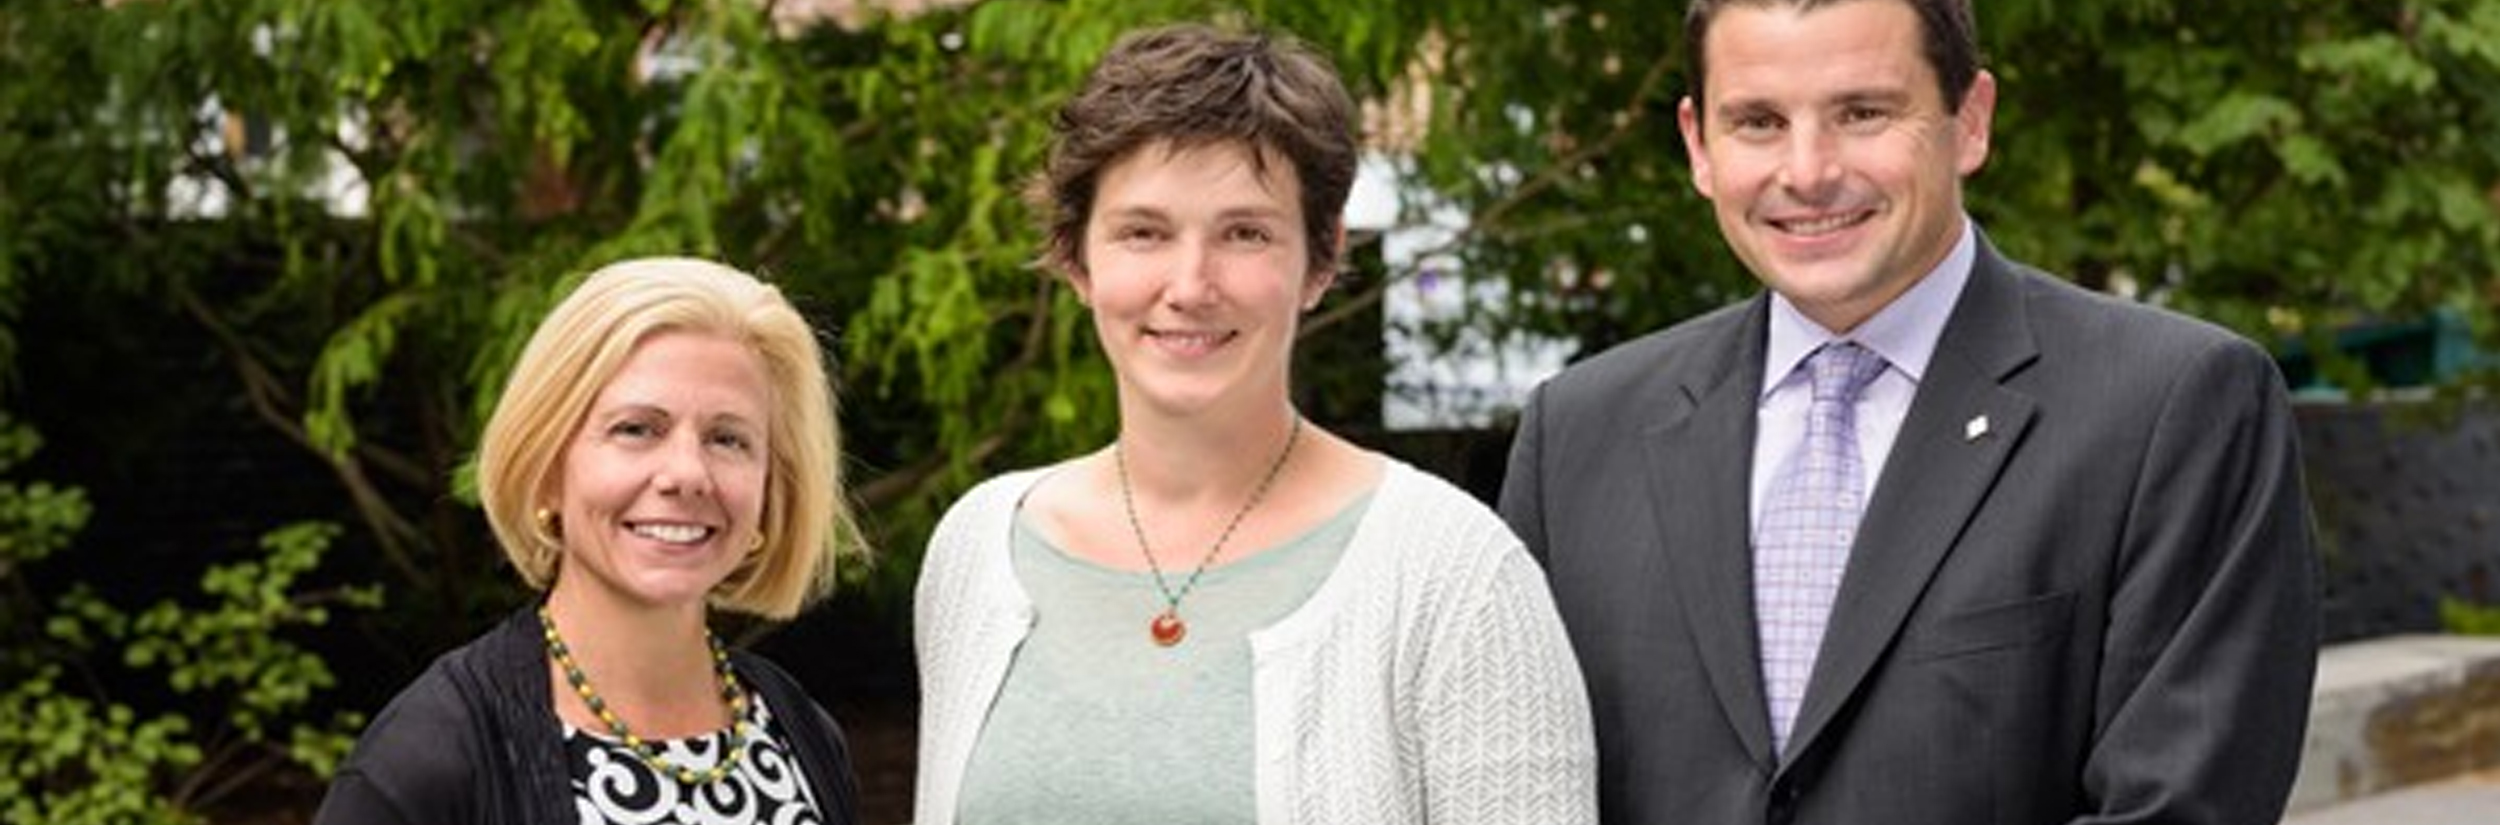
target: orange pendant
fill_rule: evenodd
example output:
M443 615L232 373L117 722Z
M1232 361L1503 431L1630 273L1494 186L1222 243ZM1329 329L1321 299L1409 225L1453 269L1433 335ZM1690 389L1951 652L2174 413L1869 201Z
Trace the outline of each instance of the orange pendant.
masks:
M1154 617L1150 625L1150 634L1155 643L1165 647L1175 646L1183 640L1187 631L1185 623L1170 609Z

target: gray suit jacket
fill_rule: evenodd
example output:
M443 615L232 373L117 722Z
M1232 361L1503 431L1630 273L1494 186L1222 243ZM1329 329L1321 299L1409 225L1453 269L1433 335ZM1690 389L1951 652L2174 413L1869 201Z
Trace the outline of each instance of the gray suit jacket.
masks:
M1763 296L1625 344L1575 366L1539 388L1520 422L1499 509L1543 563L1588 683L1599 739L1601 811L1605 823L1720 824L2010 825L2059 822L2276 823L2299 757L2316 658L2315 564L2288 401L2272 361L2255 345L2210 325L2092 293L2001 258L1982 238L1977 262L1873 490L1786 758L1771 753L1752 601L1747 494L1769 304Z

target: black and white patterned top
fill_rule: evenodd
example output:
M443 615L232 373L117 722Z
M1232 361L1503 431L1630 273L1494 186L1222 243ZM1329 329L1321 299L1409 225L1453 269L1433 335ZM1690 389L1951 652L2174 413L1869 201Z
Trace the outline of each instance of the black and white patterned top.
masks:
M649 767L634 751L607 735L565 724L564 745L580 825L821 825L825 821L805 777L761 695L749 693L748 720L752 733L739 764L716 783L689 785ZM723 757L731 732L724 730L691 738L653 741L667 763L701 771L716 765Z

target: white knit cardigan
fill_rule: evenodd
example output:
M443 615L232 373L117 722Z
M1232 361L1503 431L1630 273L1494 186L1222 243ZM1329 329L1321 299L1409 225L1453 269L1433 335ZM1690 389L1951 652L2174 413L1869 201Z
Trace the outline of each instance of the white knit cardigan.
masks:
M1540 570L1497 516L1459 489L1402 463L1385 459L1386 473L1337 567L1297 611L1252 635L1257 821L1263 825L1295 823L1510 823L1560 825L1596 822L1593 726L1581 675ZM931 538L915 596L916 639L922 686L916 813L920 825L952 825L970 755L1016 649L1033 623L1034 609L1012 572L1008 539L1019 502L1048 469L1002 475L976 487L950 509Z

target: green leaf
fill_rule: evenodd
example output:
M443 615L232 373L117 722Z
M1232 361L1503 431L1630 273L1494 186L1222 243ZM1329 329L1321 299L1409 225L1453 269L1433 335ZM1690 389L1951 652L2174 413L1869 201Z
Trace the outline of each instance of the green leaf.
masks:
M344 455L356 442L354 417L350 408L349 393L378 383L398 343L401 330L424 304L425 294L419 289L395 292L374 303L333 334L319 355L310 388L316 403L307 410L305 421L307 433L315 445L334 458Z
M2262 137L2276 129L2299 126L2301 118L2299 110L2289 102L2273 95L2244 92L2234 92L2215 103L2201 115L2184 124L2175 137L2176 142L2196 155L2207 156L2234 144Z
M2349 39L2330 41L2307 46L2300 51L2297 61L2302 69L2330 81L2358 81L2396 93L2420 94L2429 92L2438 82L2438 71L2414 54L2411 48L2393 33L2377 32Z
M2344 187L2348 179L2344 166L2334 155L2330 145L2314 136L2305 134L2293 134L2285 137L2274 145L2275 152L2293 178L2302 183L2340 189Z

